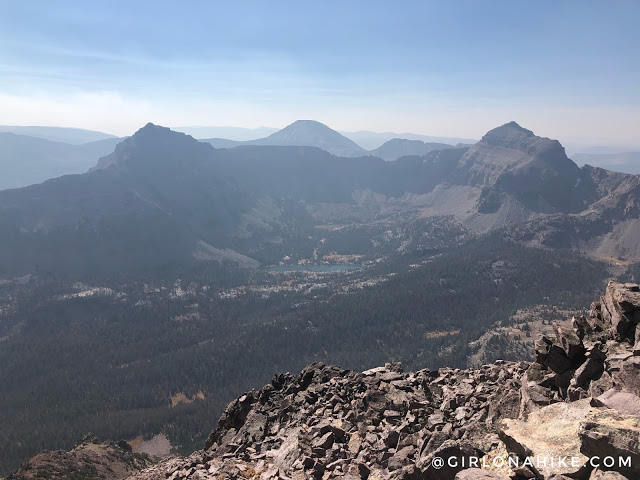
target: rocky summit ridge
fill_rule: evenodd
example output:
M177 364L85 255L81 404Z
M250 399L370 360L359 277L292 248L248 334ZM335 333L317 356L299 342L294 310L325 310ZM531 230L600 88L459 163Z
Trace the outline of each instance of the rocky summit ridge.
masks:
M133 480L180 479L319 479L342 478L351 480L422 479L436 480L523 479L640 479L640 285L610 282L603 297L592 305L589 317L573 317L572 328L556 326L554 338L542 337L536 343L536 361L515 363L500 361L469 370L445 368L405 373L397 362L360 373L318 363L310 365L299 374L278 374L263 389L250 391L229 404L202 450L184 458L170 458L129 478ZM607 458L606 467L597 462ZM446 459L440 469L439 459Z

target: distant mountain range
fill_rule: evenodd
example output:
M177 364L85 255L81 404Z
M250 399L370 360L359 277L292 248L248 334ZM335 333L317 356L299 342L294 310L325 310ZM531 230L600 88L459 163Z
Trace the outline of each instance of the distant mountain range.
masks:
M184 126L180 127L171 127L175 131L185 133L197 139L216 138L222 138L237 141L242 141L253 140L266 137L278 131L278 128L265 127L261 127L253 129L238 127L214 126Z
M496 324L511 325L520 314L548 320L557 307L573 310L572 299L591 293L624 264L640 260L640 177L573 163L558 141L540 137L512 121L488 132L475 145L443 148L388 161L368 154L351 158L334 155L317 147L241 144L225 150L151 123L120 142L87 173L63 176L23 188L0 191L0 411L0 474L18 467L19 462L44 448L70 447L88 430L108 438L141 439L161 433L184 453L201 445L216 417L231 398L271 379L274 371L292 371L314 360L362 369L393 359L434 371L444 365L464 367L473 343ZM303 132L309 142L340 141L343 148L354 148L326 128L302 123L293 140L284 133L278 141L298 142ZM393 141L387 146L402 154L430 147L424 143ZM494 358L505 358L511 339L486 345ZM638 263L628 274L638 276Z
M95 166L98 159L111 153L114 147L122 139L99 132L77 129L53 127L0 127L12 131L0 133L0 190L25 186L63 175L82 173ZM451 145L429 143L413 140L393 140L376 150L368 152L348 138L318 122L307 120L299 120L281 130L262 128L253 130L230 127L186 127L181 129L197 135L214 132L237 138L255 137L261 134L272 133L266 137L242 141L229 138L214 138L205 141L218 148L232 148L244 145L299 146L315 146L340 157L377 156L386 160L394 160L405 155L421 155L437 148L451 148ZM100 140L83 141L96 138Z
M450 148L389 162L372 157L352 158L333 156L318 148L263 145L244 145L231 149L217 150L184 134L150 124L120 143L91 173L58 178L26 188L0 192L0 227L5 233L0 241L0 264L6 273L19 274L37 267L64 271L142 268L169 262L184 262L190 259L222 258L249 265L267 261L261 252L277 241L285 248L291 225L350 224L385 218L401 223L417 214L425 216L452 216L459 225L479 234L506 228L517 241L549 247L571 247L585 249L596 255L640 258L640 246L633 233L640 230L640 177L589 167L580 168L569 159L558 141L541 138L512 122L489 132L472 147ZM315 122L299 122L271 141L287 141L288 133L317 132ZM344 143L345 151L358 152L351 143Z
M78 145L112 138L116 138L116 136L97 131L76 128L41 126L0 126L0 132L11 133L40 138L52 141Z
M114 148L122 139L113 137L82 144L71 144L48 140L31 136L8 133L0 133L0 190L19 187L42 182L48 179L64 175L80 173L84 172L95 165L98 159L112 152Z
M453 145L462 144L472 144L477 142L477 139L472 139L453 137L446 137L430 136L406 132L402 133L388 132L359 131L351 132L340 131L341 134L352 140L365 149L370 150L374 150L378 148L383 144L388 141L396 138L410 140L419 140L426 143L440 143Z
M457 145L472 145L478 140L455 137L439 137L408 133L361 131L349 132L345 130L336 132L353 141L362 149L342 156L355 156L362 155L364 149L370 155L389 160L395 160L405 155L422 155L437 148L450 148ZM620 147L593 147L571 144L569 157L580 165L586 164L615 171L636 174L640 173L640 153L635 151L621 151ZM173 130L186 133L198 139L205 139L217 148L231 148L243 142L247 144L267 144L265 138L279 131L278 129L265 127L250 129L235 127L178 127ZM277 135L270 144L287 145L322 146L313 142L313 137L304 137L286 136L287 142L274 143L279 137ZM340 149L329 152L341 156ZM330 148L331 144L324 142L325 149Z
M365 132L341 133L331 129L322 123L310 120L300 120L264 138L240 141L232 140L228 137L202 139L217 148L231 148L241 145L315 146L335 155L345 157L354 157L370 155L391 161L407 155L421 155L437 149L450 148L458 144L464 143L471 144L476 142L469 140L450 138L444 139L413 134L404 134ZM371 150L364 149L361 145L371 146ZM454 143L445 143L441 140L446 140Z
M406 133L362 131L337 131L343 136L353 141L364 150L376 150L386 142L395 139L417 140L427 143L439 143L451 145L475 143L477 140L453 137L442 137L430 136L406 132ZM252 129L237 127L211 126L188 126L186 127L172 127L172 130L188 134L197 139L216 139L216 141L228 140L239 141L251 141L261 139L279 131L281 129L266 127ZM234 145L230 143L223 148Z
M615 171L634 174L640 174L640 151L632 151L634 152L612 153L579 153L572 155L572 159L577 163L581 165L589 165Z
M355 157L367 155L368 152L354 142L319 122L308 120L299 120L265 138L241 142L237 142L225 139L209 139L203 140L218 148L229 148L240 145L301 146L312 146L320 148L334 155L345 157Z
M435 150L473 145L473 140L458 138L432 137L408 133L379 133L364 131L340 133L319 122L308 120L299 120L281 130L264 127L253 129L234 127L179 127L178 131L200 138L217 148L232 148L249 145L276 146L310 146L320 148L334 155L348 158L372 156L392 161L404 156L423 155ZM95 166L98 159L112 152L114 147L122 139L100 132L72 128L44 127L0 126L0 190L25 186L63 175L82 173ZM573 153L572 158L580 165L585 164L626 173L640 174L640 152L611 153L604 147L599 147L592 153ZM221 137L210 138L211 133Z
M455 146L442 143L424 142L420 140L411 140L398 138L394 138L386 142L375 150L371 150L368 154L381 158L385 160L392 161L404 156L410 156L415 155L422 156L432 151L453 148Z

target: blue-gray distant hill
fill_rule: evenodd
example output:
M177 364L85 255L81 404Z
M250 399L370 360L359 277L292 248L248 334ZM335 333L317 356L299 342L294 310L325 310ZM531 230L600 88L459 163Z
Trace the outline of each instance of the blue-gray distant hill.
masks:
M261 127L253 129L240 127L216 126L182 126L180 127L172 127L172 130L192 136L197 139L216 138L227 139L235 141L249 141L263 138L278 131L278 128L265 127Z
M378 148L369 152L370 155L381 158L388 161L392 161L405 156L422 156L432 151L454 148L454 145L439 143L427 143L420 140L412 140L397 138L388 141Z
M216 138L203 140L216 148L229 148L241 145L278 146L304 146L317 147L334 155L349 158L365 156L369 153L351 140L325 125L319 122L311 120L299 120L265 138L241 142L225 139Z
M30 136L11 133L0 133L0 190L21 187L41 182L54 177L85 172L96 164L99 158L109 154L122 139L114 137L78 145L52 141Z
M585 164L614 171L633 174L640 174L640 151L630 151L632 152L614 153L576 153L571 157L577 164Z
M438 142L426 142L417 139L393 138L374 150L368 151L349 138L319 122L310 120L298 120L292 124L264 138L241 141L228 138L211 138L203 140L216 148L232 148L244 145L269 146L294 146L317 147L336 156L351 158L366 156L373 156L390 161L406 156L416 155L421 156L436 150L454 148L454 144ZM456 142L458 147L467 146Z
M118 138L113 135L97 131L75 128L44 126L0 126L0 132L31 136L57 142L61 142L69 144L77 145L104 140L109 139Z
M453 145L462 144L473 144L477 142L477 139L472 139L453 137L443 137L423 135L407 132L402 133L390 132L357 131L352 132L340 131L341 134L355 142L362 147L368 150L373 150L378 148L386 142L396 138L411 140L419 140L428 143L440 143Z

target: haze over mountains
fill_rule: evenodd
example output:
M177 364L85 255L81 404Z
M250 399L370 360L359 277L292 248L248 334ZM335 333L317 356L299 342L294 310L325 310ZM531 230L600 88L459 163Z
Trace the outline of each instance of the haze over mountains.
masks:
M39 183L48 179L64 175L84 172L95 165L97 159L110 153L122 139L115 137L85 143L73 144L48 140L38 137L9 133L0 133L0 170L2 174L0 178L0 190L5 189L22 187L27 185ZM64 134L57 136L64 138Z
M315 146L337 156L350 157L363 156L368 152L351 140L343 136L325 125L315 121L309 120L299 120L279 131L272 134L265 138L241 142L234 142L224 139L209 139L204 140L215 147L224 148L240 145L305 146Z
M279 130L278 128L262 127L253 129L240 127L210 126L187 126L179 127L171 127L175 131L185 133L197 139L216 138L220 138L238 141L253 140L271 135Z
M299 2L91 2L64 0L56 2L4 1L0 15L0 297L0 480L561 480L632 480L640 477L640 172L638 166L640 2L589 2L470 2ZM530 453L536 467L483 469L435 468L432 459L524 460ZM632 464L608 471L550 465L548 454L561 462L574 455L608 455Z
M315 359L363 370L395 357L411 365L464 367L487 335L496 339L482 353L518 359L519 347L495 333L527 313L575 309L601 289L606 278L623 265L640 260L640 177L574 164L558 141L542 138L514 122L490 130L476 144L457 146L393 141L386 145L403 155L416 146L418 153L387 162L319 123L302 121L264 139L265 143L292 142L294 146L242 144L223 149L152 123L120 142L86 173L62 176L34 185L0 192L0 361L0 421L6 433L0 440L0 467L5 471L42 448L69 448L88 430L110 439L165 434L175 448L185 453L201 444L216 416L231 398L272 376L274 371L298 370ZM296 146L301 138L328 148L330 144L357 157L341 157L315 146Z
M8 131L0 134L0 159L3 175L0 181L0 189L15 188L41 182L47 179L64 175L82 173L95 166L98 159L109 154L122 139L98 132L84 130L52 127L0 127ZM206 140L217 148L231 148L242 145L317 146L335 155L349 157L373 155L390 161L408 154L423 154L434 149L450 147L444 144L425 144L420 141L395 140L376 150L368 152L346 137L318 122L310 121L299 121L281 130L263 128L254 130L226 127L195 127L183 129L197 136L214 131L223 134L227 134L228 138ZM267 133L272 133L264 138L253 138ZM238 140L248 137L252 140Z
M392 161L404 156L422 156L432 151L450 148L454 148L453 145L432 142L428 143L418 140L412 140L396 138L386 142L376 149L371 151L370 154L388 161Z
M586 164L600 167L608 170L617 171L634 174L640 174L640 151L631 151L619 153L580 153L574 154L572 158L579 164Z
M438 137L430 137L412 134L401 134L399 139L398 134L388 133L377 134L373 132L356 132L343 134L331 129L322 123L310 120L298 120L292 124L264 138L241 141L234 141L224 138L212 138L203 140L218 148L230 148L241 145L313 146L320 148L336 156L353 157L371 155L391 161L407 155L423 155L431 151L446 148L451 148L456 144L461 144L463 139L446 138L455 144L439 143L442 139ZM364 144L374 146L369 152L353 140L357 139ZM464 141L468 143L476 143L472 141ZM426 142L421 139L433 140Z
M224 138L210 138L203 140L218 148L233 148L244 145L311 146L320 148L334 155L348 158L370 155L390 161L409 155L424 155L431 151L458 146L469 146L476 141L454 138L442 138L411 134L378 133L362 131L342 134L318 122L307 120L299 120L281 130L268 128L248 129L233 127L184 127L179 129L200 139L212 133L224 134ZM62 175L82 173L95 166L99 158L109 154L120 139L110 135L88 130L53 127L0 127L0 159L2 163L3 175L0 181L0 189L22 187ZM636 152L613 154L575 154L574 159L580 164L586 164L627 173L640 173L640 160ZM364 145L377 147L368 151L352 139ZM50 144L44 141L56 142Z
M427 143L438 143L454 145L461 143L468 144L474 143L478 140L453 137L441 137L424 135L406 132L402 133L388 132L376 132L375 131L338 131L340 134L353 141L366 150L374 150L378 148L387 141L395 139L418 140ZM197 139L205 139L210 138L234 140L235 141L248 141L260 139L268 136L280 130L281 129L266 127L261 127L253 129L239 127L207 126L189 126L185 127L171 127L175 131L185 133L190 135Z
M75 145L79 145L117 137L113 135L96 131L77 128L61 127L39 126L0 126L0 132L5 132L34 137L41 138L52 141L65 143Z
M425 216L450 215L463 227L479 233L516 226L520 240L545 246L573 247L614 256L640 258L640 248L631 241L637 224L639 178L590 167L580 168L568 158L559 142L541 138L512 122L489 132L472 147L449 148L389 162L372 157L349 159L333 156L315 147L244 145L229 149L215 149L184 134L150 124L116 146L114 153L101 159L92 173L57 178L25 189L0 192L0 226L6 233L0 241L0 258L6 273L24 274L36 267L67 270L103 268L124 269L208 256L206 252L230 249L259 263L267 263L275 241L286 251L291 224L356 223L395 218L400 223L417 214ZM316 133L315 122L297 122L287 129L264 139L264 144L286 142L300 131ZM334 148L356 155L360 150L349 141L339 144L335 139ZM150 241L162 254L147 249ZM325 127L320 132L339 136ZM266 212L261 206L266 202L272 204ZM299 202L292 211L289 202ZM324 142L315 136L309 141Z
M478 139L473 139L453 137L430 136L406 132L401 133L391 132L358 131L352 132L340 131L341 134L354 141L362 147L368 150L374 150L378 148L386 142L397 138L409 140L418 140L427 143L440 143L453 145L462 144L474 144Z

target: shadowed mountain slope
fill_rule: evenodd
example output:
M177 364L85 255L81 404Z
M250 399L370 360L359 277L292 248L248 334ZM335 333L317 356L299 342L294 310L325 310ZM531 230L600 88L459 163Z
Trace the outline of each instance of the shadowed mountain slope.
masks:
M484 195L479 209L489 211L500 203L498 196L509 195L521 202L528 209L539 213L574 212L581 211L592 198L588 198L591 185L586 185L585 179L578 166L566 156L564 149L558 141L535 136L532 132L521 127L516 122L511 122L488 132L477 144L470 147L460 160L456 174L459 179L467 185L480 187L490 194Z
M231 249L230 258L250 257L300 228L307 229L327 221L351 224L386 219L401 225L414 215L429 216L452 215L459 223L477 233L518 226L517 236L525 241L549 246L578 246L572 228L591 233L580 240L596 242L586 250L618 249L617 237L629 243L638 217L639 190L637 177L586 167L579 169L566 155L558 141L541 138L512 122L487 133L480 142L469 148L451 148L389 162L374 157L338 158L316 147L252 146L218 150L189 136L150 124L119 144L113 153L101 159L92 172L53 179L38 185L0 193L0 226L5 234L0 241L0 275L27 273L37 267L65 271L146 267L203 258L202 247L210 252ZM259 203L272 202L270 213L258 212ZM607 236L604 247L593 238ZM551 238L565 238L557 245Z

